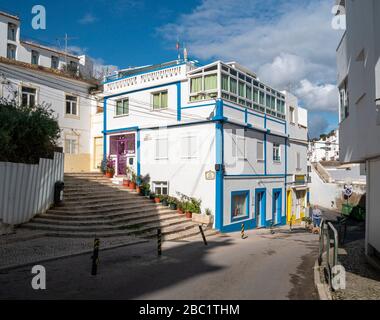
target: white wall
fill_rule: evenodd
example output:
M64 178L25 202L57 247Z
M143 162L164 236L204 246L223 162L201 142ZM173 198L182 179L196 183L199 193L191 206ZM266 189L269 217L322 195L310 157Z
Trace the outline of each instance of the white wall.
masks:
M91 110L94 108L92 99L88 93L88 89L92 86L87 83L57 76L45 72L41 72L7 64L0 63L0 72L4 74L6 79L10 81L10 85L3 84L0 92L2 96L8 99L15 98L14 92L16 92L16 98L19 99L22 85L33 87L37 90L37 103L41 104L45 103L50 105L58 119L59 125L62 131L61 140L67 135L73 135L78 136L79 144L79 149L78 153L90 153L90 126ZM78 96L79 101L79 116L75 117L65 114L65 94L70 94Z

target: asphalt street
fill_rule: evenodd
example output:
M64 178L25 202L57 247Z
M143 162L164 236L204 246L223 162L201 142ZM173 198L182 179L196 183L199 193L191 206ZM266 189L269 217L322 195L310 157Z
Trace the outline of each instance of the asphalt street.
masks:
M241 239L240 234L219 235L208 239L208 246L204 245L201 238L189 241L173 242L166 242L163 247L162 257L157 257L155 241L101 252L97 276L91 276L91 255L89 254L42 263L46 270L46 290L34 290L30 284L34 276L31 272L32 266L0 272L0 299L182 299L243 299L318 299L313 280L313 268L318 251L318 236L310 234L303 229L296 229L290 232L287 228L277 230L273 236L268 230L248 231L246 240Z

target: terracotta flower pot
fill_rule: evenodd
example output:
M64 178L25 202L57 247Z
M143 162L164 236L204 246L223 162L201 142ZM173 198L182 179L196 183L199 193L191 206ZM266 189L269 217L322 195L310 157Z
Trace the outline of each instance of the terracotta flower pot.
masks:
M113 178L114 174L115 173L110 172L106 172L106 177L109 178Z
M160 203L160 198L156 197L155 199L154 197L154 202L156 203Z
M191 219L192 217L192 213L187 211L185 214L186 216L186 218Z
M131 180L123 180L123 186L125 187L129 187L130 181Z
M141 190L139 186L136 187L136 191L139 195L141 192Z
M134 190L136 187L136 183L134 182L130 182L129 184L129 188L132 190Z

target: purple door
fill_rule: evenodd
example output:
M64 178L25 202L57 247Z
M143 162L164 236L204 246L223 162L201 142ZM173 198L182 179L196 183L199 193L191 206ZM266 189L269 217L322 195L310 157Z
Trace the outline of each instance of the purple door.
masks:
M135 133L118 136L114 136L110 138L110 151L111 155L117 155L117 175L125 175L127 163L127 156L135 154Z

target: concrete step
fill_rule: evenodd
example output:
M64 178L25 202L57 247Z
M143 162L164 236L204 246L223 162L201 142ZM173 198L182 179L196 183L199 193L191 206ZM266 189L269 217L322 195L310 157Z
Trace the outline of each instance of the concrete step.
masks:
M129 204L119 205L111 207L107 207L96 209L79 210L74 208L72 209L63 209L63 207L54 207L46 212L51 214L72 215L81 215L102 214L106 214L118 212L123 212L127 213L131 210L135 210L136 208L140 208L140 211L144 210L148 210L152 211L157 210L162 205L151 202L141 202L143 203Z
M32 220L33 223L62 226L89 226L114 225L135 224L139 224L148 222L152 222L164 220L175 219L179 218L186 219L186 218L173 211L162 212L157 214L149 214L143 213L132 215L126 215L119 217L114 218L110 218L106 216L101 218L90 220L84 219L78 220L54 219L48 218L41 216L36 218Z
M85 203L75 202L63 202L62 206L56 207L63 211L68 210L72 210L74 209L78 211L83 210L102 210L105 208L111 208L117 206L119 207L123 205L142 204L154 203L142 197L138 197L134 198L125 197L120 199L105 199L101 201L94 201Z
M76 224L67 225L65 224L56 224L58 223L50 224L42 223L39 221L33 221L24 226L27 228L35 230L62 231L85 232L94 232L114 230L133 230L138 231L141 229L148 228L152 224L156 225L157 224L164 226L181 224L190 221L185 218L177 216L172 216L168 218L156 216L151 218L143 218L132 221L127 222L115 223L116 222L90 225Z
M80 192L70 192L64 191L64 201L67 200L79 200L84 198L87 199L93 199L102 198L114 195L124 195L137 196L137 193L126 189L108 188L105 190L96 190L90 191L84 190Z
M149 236L157 233L156 229L160 228L163 236L165 237L166 235L187 230L192 228L195 226L191 221L178 223L173 224L157 223L146 225L141 228L137 230L127 230L129 229L122 230L118 229L108 230L98 230L97 232L87 231L75 231L53 230L46 230L45 234L49 236L61 237L74 238L92 238L96 236L100 238L105 237L118 237L132 235L139 236L145 238ZM26 228L26 225L21 227Z
M136 217L147 216L169 213L175 213L179 215L176 211L172 210L165 207L158 207L157 209L148 211L137 208L134 210L130 210L126 211L126 210L114 213L104 214L97 214L75 215L71 215L50 213L46 213L36 216L36 218L43 218L55 220L66 221L87 221L103 219L107 219L111 220L123 217L128 217L132 218Z

